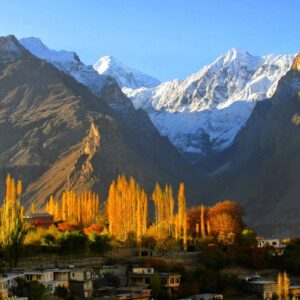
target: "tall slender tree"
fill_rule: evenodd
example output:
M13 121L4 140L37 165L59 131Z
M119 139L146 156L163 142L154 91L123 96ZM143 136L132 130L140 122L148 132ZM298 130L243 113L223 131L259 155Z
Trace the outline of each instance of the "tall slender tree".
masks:
M284 299L283 296L283 277L281 273L278 274L277 283L277 297L279 300L283 300Z
M204 205L201 205L200 214L200 220L201 232L201 236L203 239L206 235L205 226L205 210Z
M283 289L282 293L283 295L283 299L286 300L290 299L290 281L288 276L286 272L285 273L284 271L282 280L283 284Z
M137 245L141 243L142 236L146 235L147 229L148 205L148 200L145 192L136 182L132 176L128 181L124 175L118 177L116 182L113 181L109 189L109 193L107 201L107 212L110 234L115 236L119 240L124 241L128 240L130 233L134 234L136 239Z
M77 194L73 191L70 190L63 192L61 201L55 199L51 196L45 208L47 212L53 215L56 221L62 220L74 224L78 224L89 225L96 222L100 215L100 211L99 196L91 191L85 191L80 194Z
M13 268L17 265L24 234L23 212L23 208L20 203L21 193L21 189L17 187L21 185L19 182L16 187L15 181L8 173L6 180L6 192L5 197L0 213L0 243L4 251L6 259L10 267Z

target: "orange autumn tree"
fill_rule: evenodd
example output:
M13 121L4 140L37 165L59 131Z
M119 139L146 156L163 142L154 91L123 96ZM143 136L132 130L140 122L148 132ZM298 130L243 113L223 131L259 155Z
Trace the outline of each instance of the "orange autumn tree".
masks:
M190 209L188 212L188 225L189 233L190 231L193 235L193 236L198 238L199 237L205 238L208 233L207 210L204 205L200 205Z
M66 191L62 193L61 201L55 200L52 195L46 205L46 211L54 216L54 220L57 221L61 220L73 224L77 224L88 225L92 224L96 222L100 215L100 211L99 196L95 193L88 191L82 192L81 194L77 194L73 191Z
M178 239L182 239L183 241L184 250L188 249L187 248L187 243L188 225L187 210L185 194L185 190L184 183L180 183L178 192L177 203L178 210L177 214L175 218L175 238Z
M156 183L154 190L152 194L152 199L154 203L155 209L155 228L156 236L159 237L164 236L168 236L172 237L174 234L174 203L173 190L170 185L166 185L164 191L162 189L160 185Z
M242 219L243 211L240 205L233 201L225 200L227 201L220 202L209 208L208 213L208 219L210 230L213 235L225 234L225 235L229 234L233 234L235 235L240 233L243 228L243 223Z
M148 200L145 192L136 182L132 176L129 180L123 175L118 177L116 182L113 181L109 189L109 193L106 206L109 226L109 232L119 240L126 241L131 233L135 235L137 243L141 243L142 236L146 235L147 230L148 208Z

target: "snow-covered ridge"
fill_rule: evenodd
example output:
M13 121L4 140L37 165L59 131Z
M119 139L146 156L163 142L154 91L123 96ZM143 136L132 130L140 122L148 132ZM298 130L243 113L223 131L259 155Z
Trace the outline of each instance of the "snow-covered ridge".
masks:
M94 70L93 66L86 65L81 62L79 56L75 52L63 51L65 50L58 51L50 49L39 39L34 37L27 38L23 38L19 40L19 43L35 56L48 62L52 64L60 70L73 77L80 83L88 87L94 94L99 95L102 89L105 85L109 84L114 80L112 77L98 74L99 73Z
M278 55L254 56L244 51L237 49L233 49L219 57L211 64L204 67L198 72L189 76L184 80L176 80L163 83L154 88L122 89L132 100L136 108L141 108L147 111L151 119L162 135L167 136L176 147L183 152L206 154L212 151L221 151L229 146L240 129L250 116L256 102L271 97L275 91L279 80L291 67L294 55Z
M84 65L80 60L79 56L74 52L62 50L60 51L49 49L39 38L31 37L23 38L19 40L20 44L28 50L34 55L39 58L45 60L74 78L79 82L87 86L97 95L98 95L105 84L113 79L118 83L121 88L128 88L135 89L141 87L155 87L160 83L157 79L127 66L111 56L105 56L100 58L93 66L89 65Z
M99 74L104 75L109 75L115 78L121 88L126 88L135 89L145 87L151 88L156 86L160 84L159 80L151 76L145 74L139 71L127 66L112 56L103 56L94 64L94 68Z
M60 63L63 65L75 63L79 63L81 61L75 52L73 52L62 50L58 51L49 49L39 38L31 37L27 37L29 38L23 38L18 41L28 50L34 55L38 57L47 61L51 61L55 63Z

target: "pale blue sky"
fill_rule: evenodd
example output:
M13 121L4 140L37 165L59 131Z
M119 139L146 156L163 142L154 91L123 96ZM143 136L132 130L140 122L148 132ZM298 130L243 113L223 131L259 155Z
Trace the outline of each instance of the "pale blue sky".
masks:
M295 53L300 50L299 30L300 26L300 0L292 0L171 0L50 0L0 0L0 35L14 34L18 37L35 36L41 38L50 48L72 50L76 51L85 63L92 64L102 55L112 55L129 65L163 80L182 78L195 71L205 64L209 63L221 54L234 47L241 48L253 54L284 53Z

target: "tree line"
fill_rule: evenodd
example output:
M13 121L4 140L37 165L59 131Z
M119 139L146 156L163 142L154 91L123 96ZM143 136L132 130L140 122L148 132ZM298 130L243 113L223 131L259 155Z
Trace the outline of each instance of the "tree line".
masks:
M163 241L170 239L177 241L182 244L185 251L190 241L212 235L217 236L221 240L230 240L243 229L242 216L243 212L240 206L232 201L224 201L210 207L200 205L189 210L187 207L184 182L179 184L178 190L175 194L172 186L167 184L163 188L157 182L150 198L145 191L136 181L133 177L128 178L122 174L110 184L108 196L102 211L100 209L100 203L99 196L91 191L87 191L80 193L70 190L64 191L60 199L55 199L52 195L45 206L45 211L53 215L56 222L86 227L93 224L101 223L102 227L106 229L109 235L114 239L123 242L133 237L137 245L141 245L143 237L151 236L155 239ZM24 210L21 204L22 184L20 180L16 181L7 174L5 198L0 213L0 245L7 250L5 255L12 256L17 255L19 245L23 238L25 230L23 216ZM150 220L149 213L150 200L154 207L154 219ZM14 261L13 256L9 260Z

